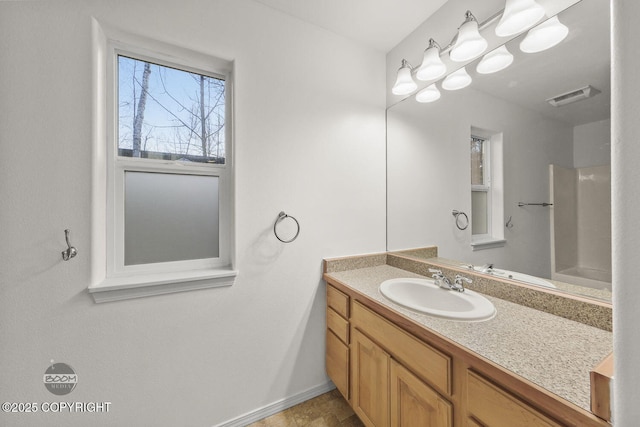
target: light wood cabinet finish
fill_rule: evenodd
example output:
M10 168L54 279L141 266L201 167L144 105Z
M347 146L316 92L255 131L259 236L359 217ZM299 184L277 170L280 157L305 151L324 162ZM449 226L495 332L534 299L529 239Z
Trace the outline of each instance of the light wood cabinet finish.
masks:
M349 317L349 305L350 300L349 296L332 286L327 286L327 305L333 309L336 313L340 314L343 318L348 319Z
M451 404L407 369L395 361L391 359L390 391L391 427L423 427L427 426L452 427L453 409Z
M477 422L472 418L467 418L466 427L485 427L483 426Z
M326 332L326 368L327 374L332 380L342 395L348 400L349 396L349 348L345 343L341 342L339 338L328 329Z
M468 387L468 408L470 413L487 427L512 427L516 425L523 427L560 427L561 425L553 421L539 412L529 405L521 401L501 388L496 386L472 371L468 371L467 379Z
M356 301L353 303L351 320L352 326L361 330L366 330L367 335L393 354L395 358L443 394L451 395L451 358L402 330Z
M361 420L369 427L382 427L389 426L389 382L390 356L381 348L359 331L355 329L352 335L352 363L351 367L353 392L352 407Z
M595 369L590 372L591 386L591 409L593 413L606 420L611 422L611 382L613 378L614 368L614 361L613 354L611 354L601 362Z
M331 308L327 308L327 328L333 332L340 340L346 344L350 343L349 342L349 321L342 317Z
M326 336L326 359L325 363L327 375L329 376L345 399L349 401L351 396L350 383L350 329L348 317L350 310L350 297L337 289L331 285L327 285L327 302L326 317L327 321Z

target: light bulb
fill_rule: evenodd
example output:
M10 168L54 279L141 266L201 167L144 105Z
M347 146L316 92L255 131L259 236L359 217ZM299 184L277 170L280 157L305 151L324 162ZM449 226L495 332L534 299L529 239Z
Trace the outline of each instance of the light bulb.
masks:
M510 36L522 32L526 30L535 24L545 15L545 9L534 0L506 0L505 8L501 18L495 30L497 36L505 37Z
M459 29L458 32L455 44L451 50L450 57L453 61L464 62L477 57L485 51L488 45L487 41L479 33L477 21L470 11L467 11L465 21Z
M520 49L526 53L535 53L543 51L556 45L566 38L569 32L568 27L561 23L556 15L546 21L530 30L527 35L520 44Z
M407 61L403 59L401 68L398 70L397 77L396 81L392 89L392 93L396 95L406 95L411 93L417 89L417 85L413 79L411 73L411 67Z
M419 80L425 81L437 79L446 73L446 66L440 58L440 49L438 44L432 39L430 39L428 48L424 52L423 60L417 71L416 76Z
M466 71L465 67L462 68L447 76L444 80L442 84L442 88L448 90L458 90L466 87L471 84L472 80L468 73Z
M502 70L508 67L513 62L514 58L512 54L507 49L505 45L502 46L485 55L476 67L476 71L481 74L491 74Z
M428 103L433 102L441 98L441 94L440 92L434 83L430 85L416 94L416 101L422 103Z

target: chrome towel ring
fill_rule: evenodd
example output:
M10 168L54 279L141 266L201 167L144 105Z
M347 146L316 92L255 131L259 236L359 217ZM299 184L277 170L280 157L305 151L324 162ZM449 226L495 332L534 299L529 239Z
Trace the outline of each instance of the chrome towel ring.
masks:
M469 224L469 220L467 214L461 211L454 210L453 209L452 214L455 218L455 222L456 226L459 230L466 230ZM463 216L464 220L461 225L460 217Z
M294 241L298 236L300 232L300 225L298 221L292 216L288 215L282 210L278 215L278 217L274 223L273 230L275 235L278 240L284 243L290 243ZM287 240L283 239L278 235L277 228L278 224L287 218L291 218L295 223L297 228L295 235L291 238Z

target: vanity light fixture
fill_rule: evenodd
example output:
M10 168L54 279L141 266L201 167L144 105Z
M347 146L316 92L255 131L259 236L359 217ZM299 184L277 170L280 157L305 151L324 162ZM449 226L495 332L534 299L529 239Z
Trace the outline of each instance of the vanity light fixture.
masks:
M511 36L526 30L538 22L545 14L545 9L534 0L506 0L504 12L495 30L496 35L503 37Z
M448 90L458 90L466 87L470 85L472 81L472 79L466 71L465 67L464 67L447 76L442 83L442 88Z
M556 45L566 38L569 32L568 27L561 23L556 15L530 30L520 44L521 51L528 53L537 53L548 49Z
M514 59L513 55L508 50L504 44L502 46L485 55L476 67L476 71L481 74L491 74L502 70L511 65Z
M417 89L417 85L413 79L411 74L412 70L412 66L403 58L402 64L397 74L397 78L395 83L392 89L392 93L396 95L407 95L411 93Z
M441 47L432 37L426 50L425 48L422 64L417 68L416 78L423 81L433 80L438 78L446 73L446 66L440 57Z
M474 15L468 10L465 15L465 20L458 31L455 42L450 52L450 59L457 62L464 62L472 59L480 55L486 50L488 43L479 33L478 23Z
M437 87L435 83L430 85L416 94L416 101L422 103L428 103L433 102L441 98L441 94Z

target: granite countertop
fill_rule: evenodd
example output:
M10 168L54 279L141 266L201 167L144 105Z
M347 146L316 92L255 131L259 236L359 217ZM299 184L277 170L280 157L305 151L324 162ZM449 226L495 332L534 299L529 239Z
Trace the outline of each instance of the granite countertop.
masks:
M612 333L590 326L497 298L483 295L496 306L497 314L492 320L481 322L460 322L436 318L407 309L386 299L378 290L379 284L388 279L407 277L425 277L388 265L380 265L372 267L328 273L329 277L333 278L404 316L549 391L590 412L590 371L609 354L613 351Z

